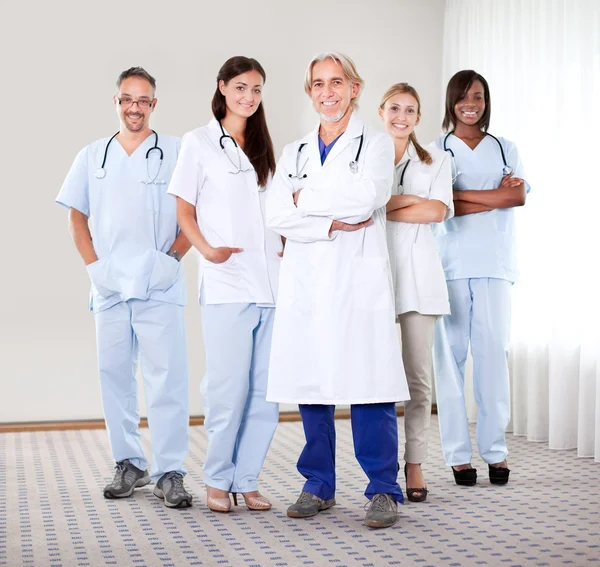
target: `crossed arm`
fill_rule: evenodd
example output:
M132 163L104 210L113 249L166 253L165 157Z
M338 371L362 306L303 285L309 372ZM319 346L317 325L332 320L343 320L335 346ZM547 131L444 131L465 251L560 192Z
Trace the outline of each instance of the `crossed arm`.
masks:
M454 190L454 194L455 216L460 216L499 209L516 207L524 205L526 200L526 190L524 181L522 179L515 177L511 174L503 178L499 188L488 190Z
M386 206L386 216L388 220L410 223L425 223L440 222L444 220L447 210L446 204L439 200L435 199L431 200L413 195L395 195L391 197Z

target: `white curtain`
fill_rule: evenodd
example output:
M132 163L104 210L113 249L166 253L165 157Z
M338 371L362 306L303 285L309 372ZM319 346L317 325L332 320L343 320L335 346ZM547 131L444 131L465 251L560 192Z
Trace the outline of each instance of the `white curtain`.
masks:
M513 403L512 431L517 435L525 435L530 441L547 442L552 449L577 449L578 456L600 460L600 235L600 183L597 173L600 162L600 147L596 141L600 128L600 0L447 0L444 28L443 84L460 69L475 69L489 81L492 100L491 133L512 139L518 146L531 188L526 206L517 212L518 240L521 278L514 288L512 339L510 359Z

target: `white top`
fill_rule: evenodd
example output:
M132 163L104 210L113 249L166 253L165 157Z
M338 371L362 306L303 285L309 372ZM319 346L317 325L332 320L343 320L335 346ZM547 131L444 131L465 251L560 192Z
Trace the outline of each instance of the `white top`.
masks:
M179 197L195 206L199 228L209 244L214 247L222 246L243 248L243 252L233 254L225 263L213 264L200 255L199 280L199 300L203 304L238 303L255 303L263 305L274 305L277 294L277 285L279 265L281 260L277 254L282 248L281 237L265 227L264 212L266 197L271 189L259 190L255 170L243 151L235 146L230 138L223 139L225 150L221 148L219 141L222 135L218 121L213 118L207 126L198 128L184 135L180 155L168 191L172 195Z
M482 277L503 279L513 282L519 277L516 254L516 232L514 208L506 208L455 217L435 226L434 231L447 280ZM447 139L446 147L454 152L457 169L460 173L455 181L454 188L461 190L489 190L499 188L503 175L503 160L498 142L490 136L485 136L474 150L457 137L451 134ZM507 163L513 170L516 177L525 179L525 173L515 144L501 137L497 139L503 148ZM436 148L443 149L445 134L435 141Z
M98 179L95 174L101 167L108 138L101 139L85 147L77 156L56 199L57 203L67 208L74 208L89 217L94 249L98 257L97 261L87 266L92 285L90 308L97 312L129 299L151 299L185 306L187 294L180 264L173 258L166 255L178 234L175 201L165 193L175 165L180 145L180 138L158 134L158 144L165 156L160 164L160 151L153 149L146 160L146 152L155 145L155 137L152 133L129 157L117 139L113 139L108 149L104 178Z
M396 313L401 314L413 311L426 315L444 315L450 313L447 287L431 224L417 223L409 223L387 220L388 245L395 291ZM410 143L402 159L396 166L392 195L407 194L443 202L447 207L446 219L452 218L454 211L450 159L447 153L435 148L427 148L433 160L430 166L420 160L412 143ZM399 184L404 171L403 187Z
M387 249L385 206L389 199L393 176L393 146L389 137L366 126L353 115L345 132L338 140L321 166L317 128L303 139L286 146L279 162L267 204L268 225L288 239L280 273L280 289L274 325L267 396L268 401L310 404L342 404L392 402L409 399L395 322L392 282ZM354 232L328 232L333 219L356 223L371 218L374 224ZM352 172L348 164L355 159L363 132L364 139L356 173ZM298 204L294 206L292 193L301 188ZM295 179L298 155L298 169L301 179Z

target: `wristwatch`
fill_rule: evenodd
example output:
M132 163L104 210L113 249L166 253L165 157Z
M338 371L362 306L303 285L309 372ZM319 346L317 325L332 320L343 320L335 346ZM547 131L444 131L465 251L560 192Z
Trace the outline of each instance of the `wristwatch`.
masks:
M177 261L179 262L181 259L181 255L176 250L172 250L168 252L167 251L167 255L173 258Z

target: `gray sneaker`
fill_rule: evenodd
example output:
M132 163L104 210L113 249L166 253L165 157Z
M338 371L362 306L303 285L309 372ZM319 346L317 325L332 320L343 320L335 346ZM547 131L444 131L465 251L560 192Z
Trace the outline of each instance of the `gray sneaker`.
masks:
M179 472L171 471L163 475L157 482L153 491L154 495L164 500L165 506L172 508L184 508L191 507L193 498L185 489L183 483L183 477Z
M124 498L131 496L135 488L144 486L150 483L150 477L146 469L144 472L136 467L127 460L117 462L115 475L111 483L104 488L104 497L108 499Z
M290 506L287 510L287 516L294 518L305 518L314 516L323 510L330 508L336 504L335 499L324 500L306 491L302 491L302 492L296 503Z
M397 506L396 500L391 496L387 494L376 494L371 501L365 517L365 525L372 528L386 528L391 526L396 523L398 519Z

